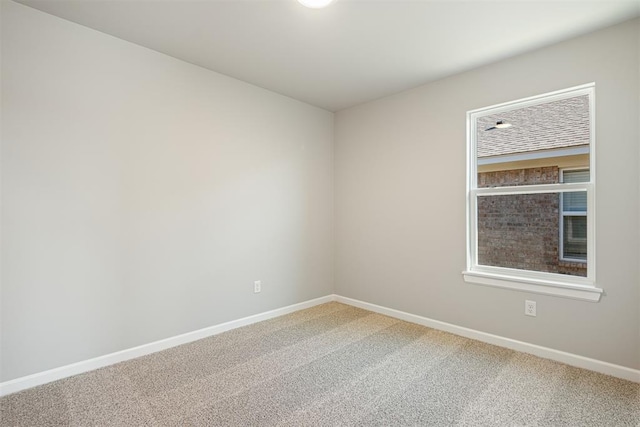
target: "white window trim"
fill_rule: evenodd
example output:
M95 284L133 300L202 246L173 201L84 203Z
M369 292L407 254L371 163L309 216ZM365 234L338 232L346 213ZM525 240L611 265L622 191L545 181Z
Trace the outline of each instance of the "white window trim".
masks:
M559 258L561 261L575 263L581 263L585 264L588 262L584 259L578 258L569 258L564 256L564 216L587 216L587 211L576 211L564 212L564 202L562 197L560 198L559 215ZM578 167L574 168L564 168L560 170L560 182L564 182L564 173L568 171L576 171L589 170L583 167Z
M604 291L597 287L595 281L595 176L595 83L590 83L579 86L474 110L467 112L467 267L463 274L464 280L469 283L503 288L526 292L557 296L594 302L598 302ZM552 184L487 188L477 188L477 118L488 115L511 110L515 107L522 108L533 105L579 96L589 94L590 128L589 161L590 181L584 183ZM587 277L575 276L480 265L477 262L477 197L504 194L560 193L570 191L587 191L587 209L589 213L587 217Z

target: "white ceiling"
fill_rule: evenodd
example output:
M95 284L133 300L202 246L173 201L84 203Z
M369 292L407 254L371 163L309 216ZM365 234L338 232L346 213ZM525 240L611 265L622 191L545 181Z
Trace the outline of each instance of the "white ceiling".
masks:
M334 111L404 90L459 72L617 23L640 15L640 0L496 1L461 1L337 0L327 8L319 10L308 9L291 0L18 0L24 4L183 60L329 110Z

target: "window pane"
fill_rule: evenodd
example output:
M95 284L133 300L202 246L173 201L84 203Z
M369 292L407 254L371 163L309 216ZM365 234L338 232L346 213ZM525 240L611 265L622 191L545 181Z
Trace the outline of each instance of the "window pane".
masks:
M562 194L563 206L563 212L587 212L587 193L583 191L581 192L568 192Z
M476 187L547 184L560 182L559 169L566 165L589 165L590 124L589 95L580 95L571 98L556 100L486 115L476 118L476 157L478 178ZM588 181L588 171L567 171L564 182L581 182Z
M564 170L563 173L563 182L568 183L588 182L590 178L589 170Z
M562 197L563 212L586 212L587 208L587 196L586 192L574 192L570 193L564 193ZM589 182L589 169L586 170L565 170L562 174L562 181L565 183L570 183Z
M567 263L560 260L560 238L559 221L560 193L545 193L539 194L479 196L477 200L477 261L479 265L501 267L543 272L586 276L586 263ZM580 233L577 228L571 232ZM579 237L576 233L573 238Z

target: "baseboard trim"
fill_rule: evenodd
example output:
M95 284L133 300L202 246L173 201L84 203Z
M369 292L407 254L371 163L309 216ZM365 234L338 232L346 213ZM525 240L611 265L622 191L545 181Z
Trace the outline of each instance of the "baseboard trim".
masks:
M516 340L471 329L409 313L338 295L333 294L318 298L257 314L135 347L49 370L0 383L0 397L54 381L153 353L215 335L237 328L291 313L325 303L335 301L424 326L472 339L522 352L627 380L640 383L640 370L630 368Z
M526 353L585 369L627 380L640 383L640 370L630 368L557 350L508 338L483 332L476 330L420 316L342 296L335 295L335 301L399 319L444 331L468 338Z
M237 328L280 316L328 302L335 301L335 294L318 298L261 313L216 325L168 338L131 348L79 362L67 365L0 383L0 396L4 396L61 379L125 361L212 336Z

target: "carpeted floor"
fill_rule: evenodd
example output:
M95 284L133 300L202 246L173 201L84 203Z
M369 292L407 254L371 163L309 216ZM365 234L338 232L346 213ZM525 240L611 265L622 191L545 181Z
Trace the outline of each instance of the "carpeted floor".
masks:
M0 398L0 425L5 426L73 425L80 426L206 425L213 426L341 426L462 425L511 426L640 426L640 385L401 321L338 303L329 303L154 354Z

